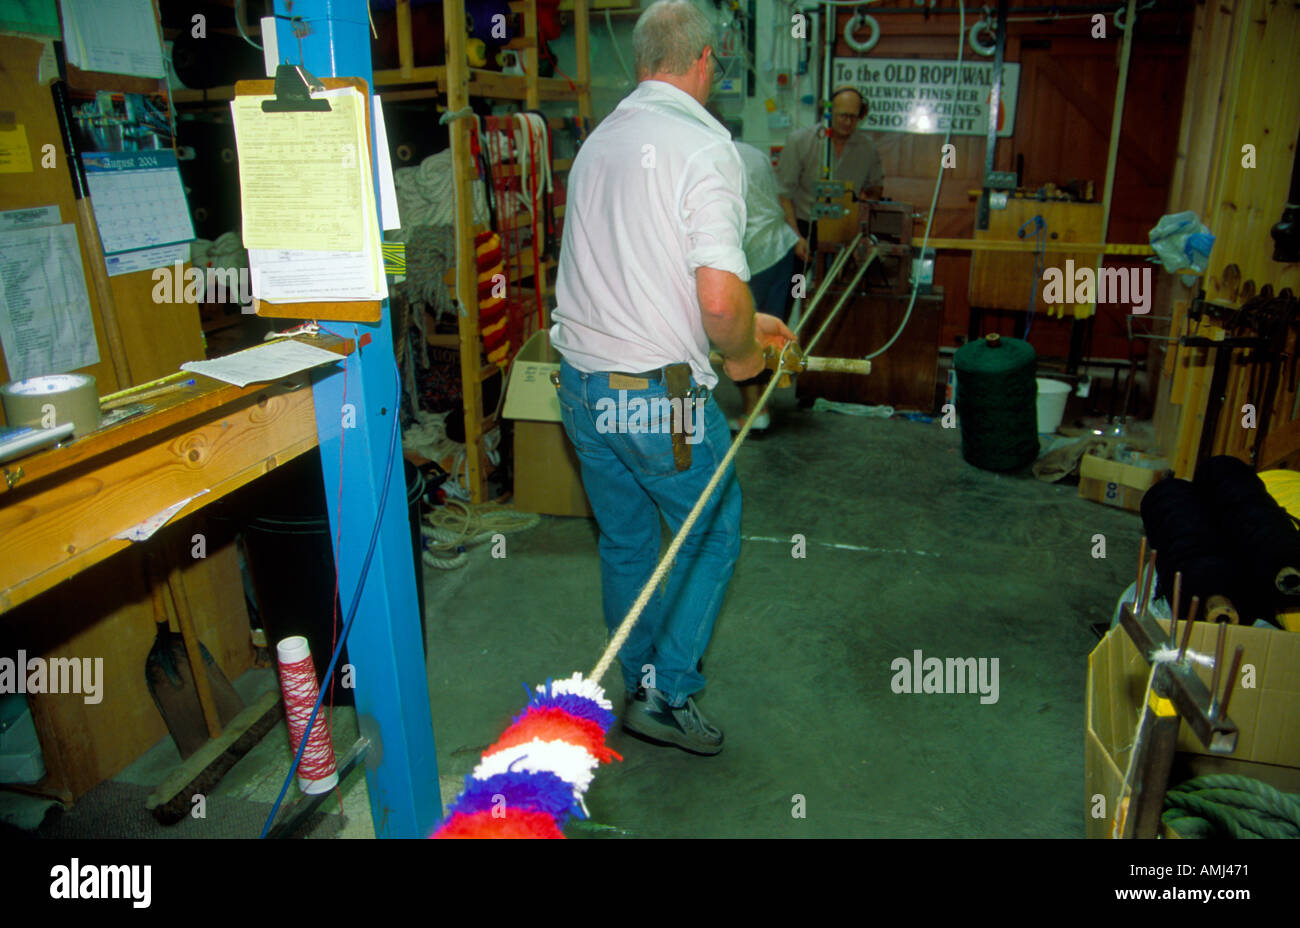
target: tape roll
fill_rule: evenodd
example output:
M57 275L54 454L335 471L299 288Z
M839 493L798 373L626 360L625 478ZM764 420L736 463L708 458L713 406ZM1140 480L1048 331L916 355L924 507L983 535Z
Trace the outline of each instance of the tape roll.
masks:
M71 373L38 376L0 385L0 398L8 424L12 426L31 426L41 428L51 428L71 421L74 426L73 437L80 437L98 428L100 424L100 404L95 379L88 375Z

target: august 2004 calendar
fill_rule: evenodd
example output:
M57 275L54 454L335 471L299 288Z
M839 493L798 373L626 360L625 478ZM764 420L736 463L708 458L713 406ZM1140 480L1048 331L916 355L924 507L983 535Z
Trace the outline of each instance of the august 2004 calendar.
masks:
M84 153L82 157L104 253L108 255L192 240L195 236L174 152L163 150L149 151Z

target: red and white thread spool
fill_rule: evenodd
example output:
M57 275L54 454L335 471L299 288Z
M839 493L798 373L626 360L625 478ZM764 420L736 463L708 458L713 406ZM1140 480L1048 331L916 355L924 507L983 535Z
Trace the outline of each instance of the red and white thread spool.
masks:
M296 756L318 695L319 689L307 639L302 636L291 636L277 643L280 677L292 750ZM334 754L323 711L318 714L298 769L298 780L301 791L308 794L324 793L334 788L339 783Z

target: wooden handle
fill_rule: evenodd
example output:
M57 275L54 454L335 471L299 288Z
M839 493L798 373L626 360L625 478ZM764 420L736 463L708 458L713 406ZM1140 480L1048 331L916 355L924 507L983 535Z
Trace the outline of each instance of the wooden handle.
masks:
M870 360L846 358L816 357L805 357L806 370L811 371L867 375L871 373L872 365Z

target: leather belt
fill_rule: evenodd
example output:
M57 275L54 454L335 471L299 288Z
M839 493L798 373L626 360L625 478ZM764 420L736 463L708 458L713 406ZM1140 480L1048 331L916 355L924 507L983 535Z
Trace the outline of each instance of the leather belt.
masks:
M685 404L700 400L707 400L710 394L709 388L702 385L691 385L692 371L690 363L680 362L658 369L637 373L630 373L614 371L608 372L610 389L631 390L647 389L651 383L664 383L669 400L680 400L676 408L680 410L680 419L676 415L671 432L675 467L678 472L689 469L691 465L691 446L686 442L685 421ZM703 428L702 417L691 415L693 428ZM553 374L551 380L558 386L559 377Z

